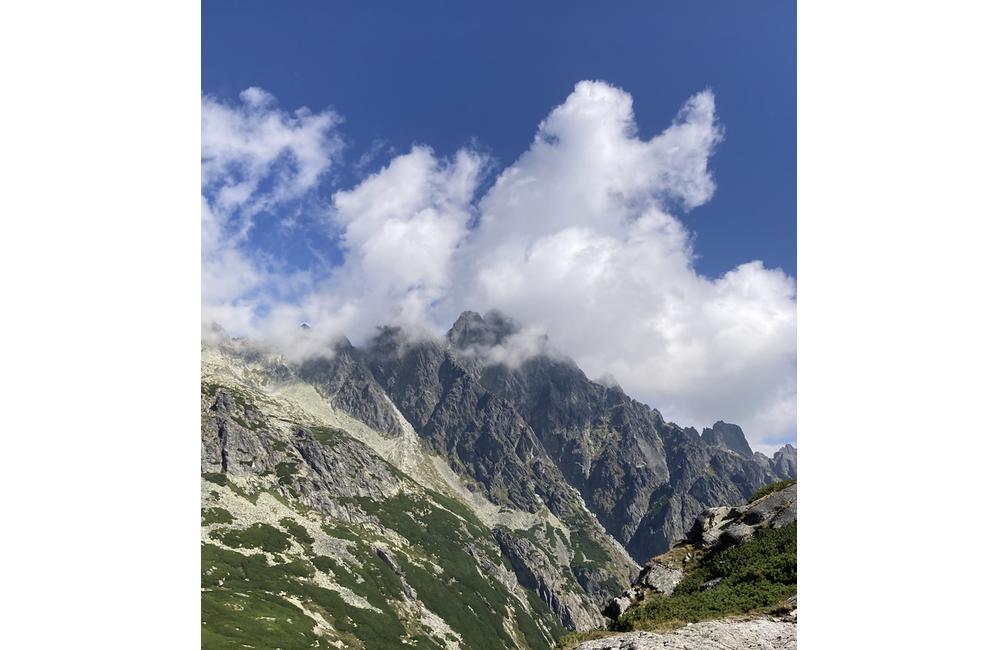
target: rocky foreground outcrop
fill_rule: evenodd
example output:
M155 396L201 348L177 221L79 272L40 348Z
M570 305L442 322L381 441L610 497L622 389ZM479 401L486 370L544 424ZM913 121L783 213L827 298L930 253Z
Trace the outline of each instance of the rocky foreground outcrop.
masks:
M687 541L702 549L708 549L742 543L751 539L755 531L762 527L780 528L795 521L797 516L797 485L794 483L789 486L764 496L747 505L731 507L725 506L705 509L696 519Z
M602 613L614 621L651 595L671 596L685 576L685 569L699 557L711 552L750 542L761 528L779 529L795 522L797 517L797 486L793 483L743 505L707 508L697 517L687 537L668 552L649 561L629 588L620 596L609 601ZM692 624L668 634L656 634L648 632L630 632L583 643L576 650L654 649L714 650L751 648L762 649L795 648L797 611L796 597L792 596L786 603L785 613L780 616L767 616L743 620L730 619ZM722 578L716 578L700 585L699 590L704 591L714 588Z
M611 600L606 606L602 613L609 618L617 619L630 607L636 602L640 601L649 593L657 593L670 596L683 577L683 570L678 566L675 553L672 557L662 556L651 561L645 565L628 590L622 595ZM691 554L685 554L685 558L689 559Z

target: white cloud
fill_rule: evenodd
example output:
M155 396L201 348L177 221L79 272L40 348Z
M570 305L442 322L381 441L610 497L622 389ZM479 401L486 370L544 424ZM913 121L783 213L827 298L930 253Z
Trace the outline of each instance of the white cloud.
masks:
M431 330L436 326L430 317L452 286L453 256L467 232L473 193L480 182L485 160L474 152L463 150L451 159L437 159L429 148L419 146L400 156L350 190L336 191L332 200L331 227L338 234L344 262L303 299L292 304L272 306L270 314L258 322L261 335L282 346L293 358L324 351L334 337L345 335L356 341L365 338L376 326L390 323L406 325L410 330ZM306 334L290 328L290 324L306 320L313 328Z
M707 164L722 133L715 120L713 95L707 90L691 98L668 129L646 142L637 137L629 95L603 83L581 82L570 97L542 123L531 147L501 176L480 203L481 223L461 252L449 311L496 308L548 333L553 345L570 354L592 378L610 373L631 394L660 408L665 416L684 424L709 425L719 418L741 423L756 443L793 432L796 313L794 280L757 262L741 265L717 280L701 276L693 269L693 252L688 231L669 209L691 209L709 200L715 188Z
M331 226L339 234L344 263L302 300L272 307L268 317L254 321L259 332L300 355L313 351L314 343L342 333L358 340L379 323L398 322L442 332L463 309L500 309L526 325L526 333L505 350L488 351L494 359L511 364L530 352L539 332L546 332L553 347L572 356L591 377L613 376L628 393L652 404L677 423L705 426L719 419L740 423L757 448L767 448L766 441L795 432L795 280L758 262L740 265L718 279L697 274L690 234L673 212L693 209L709 200L715 189L708 161L722 138L710 90L691 97L670 127L648 141L638 137L629 94L602 82L580 82L569 97L544 120L528 150L498 177L479 202L473 200L487 163L482 156L464 149L450 159L438 159L427 147L415 147L353 188L334 194ZM268 96L243 100L255 106L271 106ZM308 335L294 329L302 319L314 325ZM232 201L244 200L236 189Z
M248 88L240 94L240 104L230 105L209 97L202 98L202 293L203 321L217 323L230 330L242 332L254 331L256 314L270 289L278 289L287 279L275 273L265 258L245 251L243 244L255 222L266 212L303 197L313 190L341 154L344 145L334 129L341 119L332 111L313 113L304 108L290 114L277 107L273 96L258 88Z
M202 99L202 178L203 193L208 193L216 207L229 211L239 208L252 214L284 201L300 196L312 188L342 150L343 144L334 129L341 119L331 110L314 114L304 107L290 114L277 107L273 97L259 88L249 88L241 92L241 105L227 105L207 96ZM265 181L270 181L269 187L261 187Z

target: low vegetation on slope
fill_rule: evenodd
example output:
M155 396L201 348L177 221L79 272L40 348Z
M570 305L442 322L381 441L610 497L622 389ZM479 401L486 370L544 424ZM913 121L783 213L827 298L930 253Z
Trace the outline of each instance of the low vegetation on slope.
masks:
M612 603L624 613L616 615L609 605L610 616L614 617L607 630L573 633L560 638L558 648L573 648L585 641L632 631L664 632L702 621L752 615L789 613L789 599L797 593L797 526L794 519L795 499L795 480L766 485L753 495L746 506L734 508L723 507L706 510L693 527L687 541L677 545L668 553L654 559L646 568L659 567L661 571L683 571L667 592L654 583L642 582L642 577L633 583L631 603ZM740 534L733 538L726 531L727 526L741 529Z
M343 353L305 383L278 360L258 350L237 346L203 350L202 435L203 648L353 648L544 649L568 629L585 630L603 626L602 606L628 586L636 565L608 536L538 443L521 448L531 437L520 413L489 394L447 350L425 348L429 361L396 368L400 376L387 376L396 352L371 364L385 385L378 384L356 353ZM411 395L437 395L438 388L450 396L434 407L436 427L414 430L402 420L390 397L417 423L424 422L424 403L412 403ZM628 487L616 468L633 460L615 458L607 471L617 477L601 489L615 495ZM643 559L667 549L673 529L654 526L660 545L644 547ZM406 382L386 398L387 378ZM686 510L723 498L705 494ZM724 449L711 458L736 458ZM735 578L723 588L744 589ZM767 470L770 481L788 475ZM521 502L510 498L510 490L523 493ZM440 385L438 371L447 371L448 381ZM678 433L678 441L702 447ZM577 393L560 399L575 404ZM386 408L371 410L372 399Z
M552 617L533 593L529 599L530 610L526 611L499 585L483 578L467 549L476 547L477 552L489 553L489 531L451 512L469 514L461 505L441 495L427 494L425 498L405 494L377 505L369 499L343 500L344 507L355 506L374 517L387 530L383 536L373 532L371 524L357 525L327 519L322 526L325 553L316 551L317 537L301 525L316 519L283 517L280 524L285 530L259 522L245 528L219 527L207 534L212 543L203 544L203 648L268 648L337 647L337 641L351 648L396 648L405 643L413 648L438 648L443 645L427 627L437 613L443 620L444 639L453 632L454 646L483 648L544 647L548 645L538 627ZM398 547L390 550L394 533L416 541L402 552ZM346 556L328 555L335 546L331 541L349 550ZM517 625L505 629L504 617L512 614ZM207 508L204 514L217 516L222 508ZM488 559L501 566L504 560L498 554ZM448 576L447 582L438 577L438 572Z
M786 488L797 483L797 478L792 478L767 485L760 488L755 492L753 494L748 501L749 504L763 497Z
M202 648L348 648L357 650L495 648L545 649L565 630L539 596L518 586L509 561L501 554L491 529L483 525L463 502L419 485L341 429L302 423L289 413L287 418L262 413L259 406L266 396L211 384L204 387L203 444L208 446L202 485ZM224 444L225 455L211 447Z
M694 562L695 566L686 572L684 578L671 596L653 595L639 603L614 624L614 629L620 631L661 629L731 615L780 609L790 596L796 593L797 568L796 559L796 539L797 527L794 523L779 529L765 528L759 529L750 542L718 551L713 550Z

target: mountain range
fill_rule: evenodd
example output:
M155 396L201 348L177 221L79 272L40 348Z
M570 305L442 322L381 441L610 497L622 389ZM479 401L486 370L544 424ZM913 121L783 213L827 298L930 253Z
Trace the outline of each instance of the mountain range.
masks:
M202 350L202 439L203 643L208 647L363 647L546 648L567 631L604 627L603 606L628 588L644 563L681 541L704 508L745 502L759 487L796 476L796 449L789 444L770 457L753 452L739 426L721 421L702 431L665 421L658 411L631 398L612 381L593 381L574 362L500 312L463 313L443 338L385 326L360 347L345 339L329 342L326 352L296 363L259 344L218 334Z

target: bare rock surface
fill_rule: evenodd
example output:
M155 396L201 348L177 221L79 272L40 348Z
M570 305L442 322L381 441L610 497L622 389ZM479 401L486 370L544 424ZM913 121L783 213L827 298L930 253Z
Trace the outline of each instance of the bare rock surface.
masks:
M741 428L737 425L725 423L724 421L719 421L710 429L703 430L702 439L708 444L714 446L720 446L731 450L745 457L753 457L753 452L749 445Z
M656 593L664 595L671 595L683 578L683 567L685 552L676 550L669 553L650 560L642 569L629 588L618 597L611 599L605 606L601 613L613 620L619 618L631 607L651 593Z
M669 567L659 563L649 563L641 572L635 582L636 585L653 590L665 595L670 595L682 579L683 573L680 569Z
M345 339L337 343L334 356L313 358L303 363L298 369L298 374L316 388L331 404L344 410L373 429L394 437L402 434L402 429L395 415L393 406L360 358L360 353Z
M495 529L494 535L502 550L509 559L519 582L539 595L542 600L559 618L563 625L571 629L591 629L603 627L604 622L596 606L574 590L566 587L567 578L559 566L555 564L535 545L523 537L519 537L504 529Z
M740 544L752 538L755 531L762 527L780 528L797 520L797 487L795 483L783 489L764 496L745 506L707 508L697 517L689 535L689 541L699 547L708 549L721 545Z
M713 621L692 624L670 633L633 632L585 642L577 646L576 650L794 650L797 646L797 632L795 623L771 618L758 618L744 621L731 620Z

